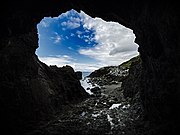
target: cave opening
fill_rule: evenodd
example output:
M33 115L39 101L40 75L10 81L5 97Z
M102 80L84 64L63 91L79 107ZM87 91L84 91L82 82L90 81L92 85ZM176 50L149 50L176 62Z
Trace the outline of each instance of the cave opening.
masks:
M138 49L138 45L134 42L135 36L132 30L116 22L109 21L105 21L102 19L97 17L93 18L82 11L78 12L72 9L64 13L63 13L57 17L44 17L41 21L37 26L39 39L39 47L36 52L40 60L48 65L54 65L58 67L62 67L68 65L72 67L76 71L82 72L82 76L80 81L87 93L91 94L93 93L89 90L97 86L101 88L102 82L108 84L112 83L116 83L122 81L124 77L128 75L128 71L130 67L127 67L128 64L120 65L125 62L131 63L130 59L135 58L139 55ZM98 77L98 81L94 82L90 82L89 77ZM127 61L130 60L130 62Z
M73 9L61 14L57 17L45 17L41 21L37 26L39 39L39 47L36 52L40 60L48 65L57 65L59 68L65 65L69 65L74 68L75 71L90 72L106 66L116 66L138 55L139 54L137 50L138 46L134 41L135 40L135 36L132 30L116 22L111 21L107 22L102 19L97 17L93 18L88 15L82 11L78 12Z
M11 0L4 4L2 9L1 41L0 67L1 74L0 78L1 100L1 116L5 131L14 133L18 131L22 132L24 125L29 121L39 118L49 116L60 109L63 105L75 100L80 99L81 89L79 84L76 80L74 74L69 67L59 70L59 68L49 67L38 60L34 52L38 46L36 27L42 17L51 15L56 16L58 12L63 12L70 8L82 9L92 16L99 16L106 20L114 20L132 29L136 36L136 43L138 43L143 66L141 70L135 67L131 74L135 73L136 77L130 76L129 81L126 81L126 85L129 90L126 94L133 94L134 90L138 89L141 95L135 95L135 100L139 97L142 101L138 104L143 107L146 122L142 123L142 130L135 132L136 128L124 126L122 121L117 119L112 119L113 116L117 116L128 111L116 113L115 115L105 114L105 118L110 122L105 121L93 122L94 118L98 120L103 116L95 111L90 109L92 118L89 117L88 113L81 108L77 112L83 118L87 116L89 119L87 123L81 119L72 123L71 133L80 133L76 130L84 127L78 127L73 125L81 125L83 121L89 127L84 129L84 135L90 133L104 133L111 134L110 130L102 132L100 129L104 130L109 128L108 124L119 123L122 128L113 132L115 134L164 134L177 134L176 131L179 131L179 108L180 104L179 95L180 95L179 88L179 52L178 54L179 46L179 8L177 3L164 1L160 2L130 0L119 3L119 1L104 1L97 4L97 0L87 1L82 0L74 1L67 0L65 1L40 1L40 4L33 0L27 2L17 1L12 4ZM56 131L61 132L63 128L64 134L69 134L69 127L64 127L62 123L68 126L68 117L64 117L64 119L53 121L52 124L44 124L40 130L34 130L34 134L41 132L44 134L56 134ZM60 63L70 64L66 61L72 59L66 54L48 54L48 59L44 59L53 62L48 65L56 65L54 61L58 58L63 58ZM138 106L128 105L126 101L126 106L117 104L111 107L109 105L113 102L109 103L103 101L97 103L88 102L90 107L94 106L98 107L106 105L108 109L120 106L126 109L133 107L138 109ZM55 35L50 40L55 43L59 43L63 38L57 33L52 33ZM40 59L46 57L37 53ZM92 130L92 122L97 129ZM109 110L104 111L100 110L100 114L103 114ZM131 119L128 115L122 115L128 118L133 123ZM93 43L99 44L96 39ZM90 58L86 54L84 57ZM141 74L136 74L139 70ZM71 116L71 113L65 116ZM133 114L137 113L132 110ZM55 57L53 60L49 58ZM61 25L66 25L66 22ZM117 33L114 30L113 34ZM39 50L42 46L40 44ZM69 47L70 50L74 48ZM93 54L91 50L89 53Z
M54 65L60 68L67 65L71 66L76 72L82 72L82 76L79 80L82 87L84 87L85 92L91 97L82 102L78 107L72 107L71 110L73 114L73 117L77 117L80 122L83 117L83 125L95 125L99 127L100 121L104 121L102 132L108 132L112 131L115 132L123 127L126 122L130 123L130 119L134 119L141 114L140 113L132 114L131 111L137 111L131 105L130 100L125 98L123 94L127 95L122 89L122 83L129 74L130 65L139 58L138 45L134 42L135 38L135 35L132 30L116 22L108 21L109 22L97 17L93 18L82 11L78 12L76 10L72 9L56 17L44 17L37 26L39 39L39 47L36 52L40 60L41 61L50 66ZM138 103L134 101L133 106L139 107ZM91 118L92 119L96 120L97 124L92 124ZM68 95L69 99L71 99L73 95ZM76 111L77 109L79 112L77 116ZM84 105L86 109L82 109ZM67 112L67 117L70 117ZM87 119L91 122L86 122ZM91 108L89 112L89 107Z

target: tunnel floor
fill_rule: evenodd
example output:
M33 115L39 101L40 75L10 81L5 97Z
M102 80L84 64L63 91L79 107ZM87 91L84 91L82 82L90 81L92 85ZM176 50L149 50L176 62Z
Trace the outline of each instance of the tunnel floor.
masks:
M96 96L88 98L82 102L75 105L64 106L64 111L57 115L53 120L47 121L41 121L38 126L29 133L27 134L36 135L34 134L45 135L71 135L75 134L82 135L103 135L105 134L110 135L133 134L137 134L137 132L143 132L144 128L140 125L143 124L141 120L142 120L141 116L142 110L139 101L139 95L138 92L134 99L127 98L127 99L124 98L120 83L117 84L107 85L103 86L101 96L96 97Z

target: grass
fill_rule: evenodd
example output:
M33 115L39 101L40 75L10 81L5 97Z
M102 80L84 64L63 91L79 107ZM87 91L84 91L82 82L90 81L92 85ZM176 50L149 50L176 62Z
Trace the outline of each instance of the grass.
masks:
M119 66L119 67L123 67L125 69L129 69L132 63L140 60L140 56L139 55L137 56L132 58L128 61L125 62L120 65Z

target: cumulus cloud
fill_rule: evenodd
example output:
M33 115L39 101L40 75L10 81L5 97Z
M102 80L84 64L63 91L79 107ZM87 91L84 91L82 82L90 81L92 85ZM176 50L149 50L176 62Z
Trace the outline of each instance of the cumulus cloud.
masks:
M98 69L102 67L102 64L98 63L72 63L72 65L71 65L75 70L76 71L90 72L94 72L93 71Z
M49 27L50 23L52 22L50 17L44 17L38 25L38 26L45 27L45 28Z
M118 65L125 61L126 61L133 57L138 55L138 50L137 52L138 45L134 43L135 37L132 30L125 27L115 22L107 22L99 18L93 18L89 16L82 11L79 13L74 10L67 11L69 12L64 13L57 17L53 18L54 22L58 23L59 28L65 31L68 29L76 32L72 32L67 36L60 35L55 32L53 37L50 38L55 42L53 43L58 43L62 40L64 40L77 37L83 40L88 44L94 43L94 45L86 46L76 46L80 47L78 51L80 56L84 55L94 59L94 63L87 62L85 63L81 63L67 55L60 56L56 56L40 57L40 60L49 65L56 65L59 67L66 65L72 66L75 70L88 71L93 71L103 66ZM43 19L39 25L43 27L49 27L51 17ZM70 50L77 51L70 46L67 46L67 49ZM83 31L81 25L83 25L84 30Z
M65 21L61 22L61 24L59 25L63 26L63 29L75 29L81 26L81 20L79 16L78 17L78 12L74 10L69 10L71 11L62 14L58 17L59 19L63 18L67 18L63 20Z
M102 67L102 65L106 66L102 63L81 63L71 57L67 55L59 55L53 56L55 55L51 55L47 57L39 57L40 61L41 61L48 65L48 66L53 65L57 65L55 66L61 67L66 65L70 65L75 71L78 71L91 72Z
M117 65L133 57L138 55L137 49L138 45L134 43L135 35L134 35L132 30L125 27L115 22L107 22L103 20L100 18L92 18L86 14L82 11L80 13L83 23L83 27L88 30L93 29L95 32L95 36L90 40L93 40L98 43L98 44L93 47L94 48L80 49L78 53L88 56L97 60L99 60L99 62L104 63L107 65Z
M68 58L64 57L55 57L50 56L46 57L39 57L40 61L41 61L48 65L56 65L60 67L64 65L65 65L69 64L70 60Z
M66 29L74 29L80 27L80 23L78 22L74 22L71 20L67 20L69 21L63 22L60 24L66 28L64 29L68 28Z

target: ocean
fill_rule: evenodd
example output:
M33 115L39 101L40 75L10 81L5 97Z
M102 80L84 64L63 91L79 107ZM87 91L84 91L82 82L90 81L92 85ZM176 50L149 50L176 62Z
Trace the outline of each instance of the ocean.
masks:
M82 78L84 78L88 76L88 74L89 76L91 72L82 72Z
M90 91L91 90L87 88L93 88L92 84L90 83L89 82L89 78L87 76L92 72L82 72L82 80L80 80L80 82L82 86L85 90L85 91L91 95L92 94L94 94Z

